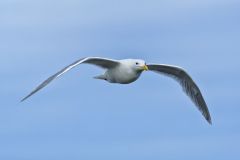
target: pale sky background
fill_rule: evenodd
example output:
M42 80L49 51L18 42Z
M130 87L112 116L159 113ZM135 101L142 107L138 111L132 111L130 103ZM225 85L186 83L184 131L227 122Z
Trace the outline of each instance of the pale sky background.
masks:
M240 156L240 101L239 96L240 84L240 0L180 0L74 0L0 0L0 72L1 76L0 105L0 160L80 160L175 160L214 160L238 160ZM188 97L184 95L178 84L169 78L152 73L144 73L138 81L129 85L123 85L109 84L103 81L95 80L91 77L103 73L101 69L88 65L83 65L69 72L24 103L18 102L42 81L60 69L76 60L86 56L98 56L118 59L129 58L142 58L148 62L174 64L184 67L198 84L205 98L212 116L213 126L208 125Z

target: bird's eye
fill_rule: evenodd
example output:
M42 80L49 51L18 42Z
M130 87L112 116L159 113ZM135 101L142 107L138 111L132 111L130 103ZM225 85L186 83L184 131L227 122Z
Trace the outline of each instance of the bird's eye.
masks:
M138 61L137 63L136 61L136 65L139 65Z

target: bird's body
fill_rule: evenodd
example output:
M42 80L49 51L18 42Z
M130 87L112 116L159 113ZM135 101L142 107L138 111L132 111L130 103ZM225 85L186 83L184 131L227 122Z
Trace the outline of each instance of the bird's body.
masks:
M104 74L94 77L94 78L98 79L105 80L111 83L127 84L131 83L135 81L139 78L143 71L147 71L148 70L167 75L175 79L179 82L183 89L183 90L190 98L198 108L209 123L211 123L211 118L206 104L201 93L199 88L188 74L182 68L175 66L168 65L162 64L146 64L144 60L136 59L130 59L116 60L104 58L96 57L86 57L88 58L83 58L69 65L50 77L42 83L34 90L28 95L24 99L23 97L22 102L44 87L56 78L62 75L73 68L80 64L85 63L92 64L100 67L106 70L105 71Z
M143 70L142 69L136 70L133 66L137 64L131 62L135 61L131 59L126 59L124 60L120 60L118 65L112 68L107 69L105 73L102 76L101 74L99 79L103 79L111 83L128 84L133 82L137 80L140 76ZM141 62L143 63L144 66L145 64L145 62ZM140 61L139 59L138 61Z

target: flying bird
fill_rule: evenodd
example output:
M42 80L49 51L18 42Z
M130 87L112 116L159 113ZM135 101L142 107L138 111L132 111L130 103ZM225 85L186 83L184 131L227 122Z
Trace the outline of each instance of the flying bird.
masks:
M131 83L135 81L139 78L143 71L151 71L169 76L176 80L182 86L183 90L190 98L208 122L210 124L212 123L210 114L207 106L198 86L196 84L186 71L182 68L177 66L162 64L146 64L145 60L135 59L129 59L117 60L105 58L95 57L87 57L78 60L71 64L67 66L58 72L47 79L43 82L28 95L20 101L22 102L43 88L55 79L77 66L81 64L90 64L95 65L104 69L106 69L104 73L95 77L94 78L106 81L110 83L127 84Z

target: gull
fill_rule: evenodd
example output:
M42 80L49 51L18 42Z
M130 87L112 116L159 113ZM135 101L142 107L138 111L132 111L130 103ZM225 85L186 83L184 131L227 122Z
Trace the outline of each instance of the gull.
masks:
M137 80L144 71L151 71L165 75L170 77L176 80L181 85L183 90L190 98L208 122L210 124L212 123L210 114L208 108L199 88L193 80L189 75L183 68L176 66L172 65L160 64L146 64L145 60L137 59L129 59L117 60L105 58L97 57L85 57L87 58L82 58L67 66L50 77L43 82L29 94L20 101L24 101L54 80L75 67L81 64L90 64L95 65L104 69L106 69L104 73L93 78L97 79L104 80L110 83L127 84L131 83Z

